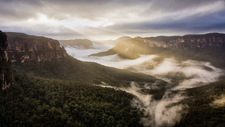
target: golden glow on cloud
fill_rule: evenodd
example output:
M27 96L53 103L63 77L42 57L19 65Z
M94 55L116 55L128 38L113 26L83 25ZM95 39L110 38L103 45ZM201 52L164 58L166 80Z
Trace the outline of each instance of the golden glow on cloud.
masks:
M90 27L105 27L115 24L107 19L103 18L99 18L99 20L97 21L81 18L72 17L68 15L67 14L67 18L61 20L53 19L55 18L50 18L46 15L41 13L38 13L36 17L33 17L27 20L28 23L33 24L40 24L53 25L57 26L61 25L72 28L77 29L75 28Z
M98 40L103 38L114 39L121 36L147 36L170 35L180 35L190 33L223 32L225 32L223 23L225 22L224 14L225 10L225 4L224 0L150 0L128 0L124 1L118 0L78 0L74 1L68 0L63 1L61 0L47 0L43 1L12 0L8 1L0 1L0 29L4 31L13 31L46 36L58 39L63 39L86 38Z

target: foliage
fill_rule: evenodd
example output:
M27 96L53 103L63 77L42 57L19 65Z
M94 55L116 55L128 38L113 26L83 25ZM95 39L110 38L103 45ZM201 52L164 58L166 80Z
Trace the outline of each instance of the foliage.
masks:
M146 76L148 75L134 73L126 70L122 70L104 66L96 63L86 62L82 62L71 57L68 57L60 61L43 62L39 63L31 62L22 64L20 63L14 64L14 66L15 70L19 73L28 73L31 75L47 78L58 79L67 80L71 80L84 83L95 84L101 84L101 82L103 82L116 86L127 86L129 85L131 81L152 83L156 81L161 82L159 83L165 84L166 82L157 79L151 76Z
M6 50L7 46L7 37L5 33L0 30L0 51Z
M45 126L64 127L85 126L93 126L97 127L110 126L140 126L139 121L141 114L138 110L130 106L130 101L133 97L133 96L123 91L115 91L114 89L106 88L102 88L97 86L77 83L72 81L67 81L46 79L33 77L28 77L24 75L15 75L15 84L9 89L0 93L0 112L1 126L38 126L36 127Z
M223 127L225 124L225 107L215 107L211 106L212 103L216 98L225 93L225 80L217 82L204 86L187 90L188 95L192 97L185 101L189 106L189 110L188 112L176 126L188 127L192 126L193 127Z

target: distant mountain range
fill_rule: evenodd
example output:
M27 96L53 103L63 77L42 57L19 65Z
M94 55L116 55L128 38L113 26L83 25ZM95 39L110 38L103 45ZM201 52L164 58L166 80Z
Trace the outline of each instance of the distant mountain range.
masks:
M70 46L68 47L73 47L79 49L90 49L94 48L94 45L92 45L96 42L86 39L75 39L71 40L59 40L61 46L67 47ZM128 40L132 38L127 36L123 36L115 40L107 40L98 42L96 43L103 44L116 44L122 41Z
M59 41L61 45L62 46L66 47L67 46L78 48L83 48L88 49L93 48L93 42L87 39L75 39L73 40L59 40Z
M16 33L10 32L12 33L6 33L8 38L8 48L7 52L9 57L9 60L14 63L14 69L18 72L23 73L27 73L34 76L51 78L58 79L69 80L73 80L84 83L97 84L102 84L102 82L112 85L118 86L123 85L129 85L131 79L138 82L153 82L158 81L163 83L161 84L166 84L165 82L157 79L151 76L144 75L131 72L124 70L117 69L103 66L99 64L87 62L82 62L73 58L69 56L64 48L60 46L59 41L52 39L44 37L29 35L21 33ZM88 40L79 40L75 40L81 44L83 42L91 42Z
M8 37L8 57L5 48L0 53L1 64L0 69L0 83L8 77L4 74L11 74L11 67L14 75L14 81L10 88L0 93L0 126L49 126L47 125L61 126L140 126L140 120L144 118L150 118L152 114L145 114L144 103L138 103L138 93L146 103L150 103L149 98L154 110L154 103L161 109L165 105L169 112L162 113L167 117L169 113L177 113L174 109L180 106L180 104L187 105L188 109L182 110L182 118L180 121L176 119L174 127L187 126L224 126L224 120L225 106L223 99L224 99L225 83L224 78L220 81L203 86L185 90L181 92L175 89L168 92L167 89L173 88L178 85L174 82L170 83L156 78L152 76L104 66L93 62L83 62L69 56L63 47L61 47L58 41L50 38L34 36L20 33L6 33ZM118 44L113 48L108 51L96 54L98 56L105 56L115 54L123 58L130 59L134 59L139 57L144 54L157 54L163 57L175 57L178 59L195 59L208 61L219 66L225 65L224 55L225 55L225 34L210 33L212 34L165 37L161 36L157 37L144 38L138 37L134 38L124 37L111 42ZM114 86L118 88L128 88L133 90L129 93L119 90L99 87L95 85ZM131 81L136 83L139 87L136 92L131 86ZM188 98L179 101L179 94L187 94ZM7 63L3 62L8 60L13 62L11 66L10 62ZM170 97L175 98L175 102L172 101ZM163 125L168 126L169 125L166 121ZM0 42L7 42L0 39ZM183 77L177 76L178 79ZM87 40L87 44L91 44ZM219 104L215 103L219 100ZM1 49L6 46L0 47Z
M155 54L159 54L160 56L167 57L175 57L179 59L194 59L212 62L214 64L218 66L225 66L225 34L219 33L207 33L209 34L196 35L174 36L167 36L149 37L145 38L139 37L132 38L127 40L123 40L118 43L115 47L105 52L101 52L96 54L92 54L95 56L104 56L116 54L121 57L123 58L130 59L135 59L140 57L140 55Z

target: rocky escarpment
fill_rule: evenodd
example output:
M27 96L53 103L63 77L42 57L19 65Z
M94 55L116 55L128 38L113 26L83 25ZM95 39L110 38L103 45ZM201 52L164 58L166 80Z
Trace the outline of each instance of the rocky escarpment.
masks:
M209 33L211 34L198 35L194 35L176 36L169 37L161 36L157 37L141 38L142 37L131 38L131 39L119 42L114 48L106 52L105 53L114 51L114 53L118 53L130 51L140 53L144 53L149 51L149 49L156 48L178 49L187 49L191 50L194 49L213 48L221 48L225 47L225 34L213 33ZM101 53L102 56L104 53Z
M132 38L128 40L122 41L119 42L116 46L109 50L105 52L101 52L96 54L92 54L95 56L104 56L116 54L122 58L135 59L140 57L140 55L145 54L157 54L164 57L175 57L179 59L194 59L204 61L208 61L214 63L215 65L225 67L225 60L224 62L225 54L225 34L215 33L208 33L210 34L196 35L174 36L169 37L165 36L153 37L144 38L138 37Z
M225 34L213 33L209 33L211 34L197 35L187 35L182 37L176 38L178 39L171 40L168 42L166 47L168 48L172 48L193 49L212 48L218 48L225 47Z
M213 33L208 33L210 34L199 35L195 35L175 36L168 37L164 36L155 37L143 38L139 37L128 39L130 40L121 41L112 49L106 52L98 54L98 55L102 55L107 54L105 55L111 54L127 52L145 53L149 53L149 49L156 48L176 49L189 49L187 50L210 48L224 48L225 46L225 34Z
M56 60L60 60L68 56L67 55L67 54L64 48L65 47L60 47L59 41L48 38L33 36L25 34L19 33L7 33L8 37L8 55L12 62L17 62L22 63L31 61L38 62L42 62Z
M9 88L9 87L12 83L12 78L13 80L11 65L6 51L8 46L7 39L7 38L6 34L1 31L0 32L0 86L1 90L3 90L7 88Z
M168 37L164 36L145 38L137 37L132 39L132 40L137 40L135 41L139 44L137 45L141 45L145 44L145 47L153 48L158 47L169 48L188 49L192 49L211 48L216 48L225 47L225 34L215 33L208 33L210 34L196 35L192 35L178 36L174 36ZM122 42L120 43L124 43L126 42Z

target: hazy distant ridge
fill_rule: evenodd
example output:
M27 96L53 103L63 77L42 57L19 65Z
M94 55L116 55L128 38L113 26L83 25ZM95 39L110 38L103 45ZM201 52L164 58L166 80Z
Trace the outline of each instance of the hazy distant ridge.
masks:
M121 57L123 58L134 59L139 58L141 54L160 54L163 56L173 56L181 58L184 58L191 59L189 58L213 62L215 62L215 57L217 57L216 61L217 60L224 58L225 58L224 54L225 44L225 34L219 33L211 33L207 34L197 35L173 36L168 36L150 37L146 38L138 37L132 38L128 40L122 41L119 42L116 46L109 50L105 52L101 52L96 54L92 54L95 56L104 56L116 54ZM220 60L219 63L225 65L225 61Z

